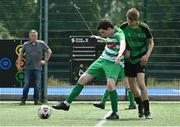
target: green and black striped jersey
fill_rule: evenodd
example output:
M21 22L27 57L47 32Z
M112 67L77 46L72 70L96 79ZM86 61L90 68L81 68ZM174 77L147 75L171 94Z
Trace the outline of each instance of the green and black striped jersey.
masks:
M146 54L146 53L148 49L147 39L153 38L152 37L152 33L151 33L147 24L140 22L138 24L136 28L131 28L128 24L128 22L124 22L124 23L120 25L120 27L124 32L126 40L126 48L128 51L129 49L131 53L130 58L126 58L125 56L125 60L126 60L132 63L137 63L139 62L141 57Z
M125 39L124 33L123 32L120 28L115 26L115 30L114 34L108 37L107 36L108 43L107 43L103 52L100 57L100 58L110 61L114 62L116 57L117 57L118 53L119 53L120 43L121 40Z

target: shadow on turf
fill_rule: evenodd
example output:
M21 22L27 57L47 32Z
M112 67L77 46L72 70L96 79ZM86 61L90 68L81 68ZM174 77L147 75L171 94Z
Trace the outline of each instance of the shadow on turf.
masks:
M40 105L34 105L34 103L27 103L24 105L20 105L20 103L12 103L17 106L23 106L21 107L26 106L42 106Z
M117 111L129 111L138 110L136 109L129 109L123 108L125 109L120 109ZM111 109L104 109L105 111L109 111Z
M109 121L138 121L143 119L137 118L119 118L121 119L111 120L106 120ZM105 120L103 119L98 119L98 121L101 120Z
M89 117L85 118L84 116L84 118L80 117L73 117L69 118L68 116L64 116L62 117L58 117L58 119L64 120L62 119L67 120L67 119L76 120L96 120L98 121L102 120L106 120L106 119L102 118L94 118L96 117L92 118L94 117ZM137 118L119 118L121 119L111 120L107 120L108 121L139 121L143 119Z

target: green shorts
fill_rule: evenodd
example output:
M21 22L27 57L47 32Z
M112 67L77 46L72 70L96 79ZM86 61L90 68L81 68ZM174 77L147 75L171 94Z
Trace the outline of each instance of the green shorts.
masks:
M117 64L116 64L113 62L99 58L97 60L90 65L86 72L86 73L91 75L92 76L97 79L105 77L107 78L111 78L115 80L116 82L117 80L118 79L121 72L122 71L124 70L121 65Z

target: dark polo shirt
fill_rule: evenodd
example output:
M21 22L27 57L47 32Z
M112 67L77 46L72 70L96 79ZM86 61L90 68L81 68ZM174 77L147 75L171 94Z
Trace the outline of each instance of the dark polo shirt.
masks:
M49 48L47 44L44 43L46 42L39 40L38 39L36 43L32 43L29 41L25 42L23 45L22 51L23 55L25 52L26 65L26 69L31 70L42 70L42 65L40 63L43 58L43 55L45 51L46 53Z

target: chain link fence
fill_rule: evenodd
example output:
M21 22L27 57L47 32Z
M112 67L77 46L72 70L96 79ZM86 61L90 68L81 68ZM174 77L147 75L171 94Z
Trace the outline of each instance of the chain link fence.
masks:
M71 89L70 76L71 71L69 62L70 58L70 36L90 36L92 30L93 34L98 34L96 30L96 24L100 18L110 18L117 26L127 19L125 16L127 10L132 7L136 7L140 12L141 20L147 23L150 27L154 36L155 47L148 64L147 68L148 86L150 89L150 95L167 95L167 101L171 97L179 98L180 90L179 88L180 84L180 27L179 23L180 21L180 1L176 0L128 0L80 0L76 1L72 0L48 0L48 15L43 16L41 0L30 0L26 1L22 0L10 0L12 1L0 0L0 39L27 39L29 30L32 29L36 29L40 32L40 36L43 40L42 19L43 18L48 17L48 44L53 51L53 53L48 65L48 87L47 91L48 95L52 95L48 99L52 100L57 99L57 95L66 96ZM87 88L93 88L88 91L83 92L84 95L94 95L102 95L105 88L105 83L104 86L97 86L91 85ZM74 6L75 3L78 7L80 12L86 21L90 30L89 30ZM17 95L21 95L22 89L21 89L18 94L16 89L12 87L13 94ZM122 86L119 86L120 90L120 95L125 95ZM3 89L1 89L1 95L9 93L3 92ZM152 90L157 87L157 92ZM83 99L89 98L86 96Z

